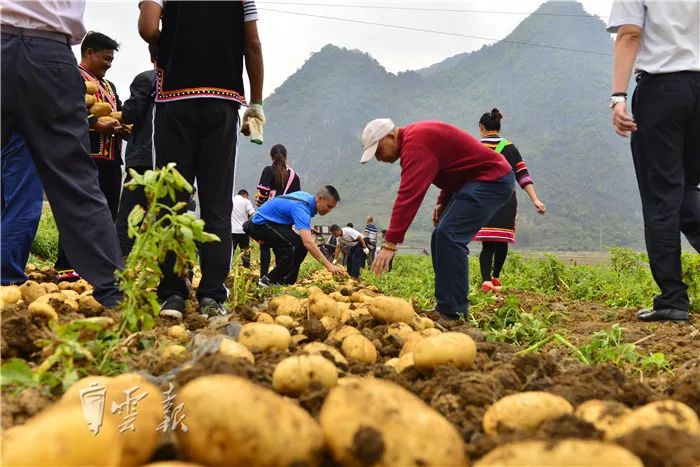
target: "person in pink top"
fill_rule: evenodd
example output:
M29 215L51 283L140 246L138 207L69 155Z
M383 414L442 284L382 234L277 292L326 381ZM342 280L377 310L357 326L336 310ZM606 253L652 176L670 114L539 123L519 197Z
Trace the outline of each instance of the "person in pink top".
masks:
M504 158L461 129L443 122L435 121L416 122L399 129L389 118L374 119L366 125L362 135L363 152L361 164L373 158L386 163L393 163L400 159L401 171L400 187L394 204L389 227L380 252L373 262L372 269L377 275L386 271L416 214L430 185L434 185L441 189L433 214L434 229L431 240L431 253L435 276L436 309L444 321L455 321L468 315L468 244L472 238L513 194L515 181L510 165Z

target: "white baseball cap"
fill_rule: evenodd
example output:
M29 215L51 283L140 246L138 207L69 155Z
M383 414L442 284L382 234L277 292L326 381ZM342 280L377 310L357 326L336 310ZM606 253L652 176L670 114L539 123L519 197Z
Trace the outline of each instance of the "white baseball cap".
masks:
M370 121L364 128L362 136L363 155L362 153L361 163L366 163L374 157L376 152L379 141L393 131L396 126L392 120L388 118L381 118Z

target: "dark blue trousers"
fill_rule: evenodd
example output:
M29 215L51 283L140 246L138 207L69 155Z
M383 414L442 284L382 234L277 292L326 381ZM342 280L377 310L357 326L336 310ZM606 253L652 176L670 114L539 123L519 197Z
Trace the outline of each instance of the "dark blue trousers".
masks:
M43 188L27 146L21 136L14 134L3 148L0 158L2 179L1 184L2 193L0 221L0 244L1 265L0 270L0 284L5 285L18 284L26 281L26 277L24 272L34 237L41 217L43 198Z
M115 284L115 270L123 268L116 232L105 197L99 186L96 166L89 154L88 127L84 98L85 88L72 51L67 42L2 32L2 47L0 107L3 144L14 132L23 135L50 204L69 259L79 274L95 287L94 297L107 307L117 306L122 294Z
M461 314L468 314L468 290L469 284L468 261L469 250L467 245L476 234L513 194L515 183L514 175L511 173L493 182L468 182L452 197L432 235L431 248L432 259L435 275L435 286L436 308L445 319L456 319Z

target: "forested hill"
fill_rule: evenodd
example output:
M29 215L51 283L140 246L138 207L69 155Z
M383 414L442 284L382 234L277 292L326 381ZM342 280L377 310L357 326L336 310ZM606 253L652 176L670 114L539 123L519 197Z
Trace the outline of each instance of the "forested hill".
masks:
M641 214L628 142L612 133L607 106L610 87L612 41L601 20L587 14L580 4L571 2L546 2L537 11L538 15L529 16L502 41L473 52L452 57L425 69L396 74L389 73L367 53L328 45L316 53L266 100L265 146L257 147L243 140L237 165L236 188L254 189L262 167L269 163L269 148L278 141L288 147L290 164L301 174L302 188L311 191L323 183L337 186L343 200L335 212L317 223L333 222L363 224L365 215L372 213L381 227L386 227L398 185L399 168L375 162L360 166L361 128L372 118L389 116L399 125L419 120L437 119L447 121L477 135L479 115L495 106L504 112L503 135L516 144L531 170L540 197L548 206L548 215L539 217L524 192L519 194L520 204L518 242L523 246L535 248L589 249L598 247L602 227L604 245L642 246ZM407 238L414 244L428 243L436 191L430 190ZM521 44L551 44L554 49ZM592 54L564 49L585 50Z

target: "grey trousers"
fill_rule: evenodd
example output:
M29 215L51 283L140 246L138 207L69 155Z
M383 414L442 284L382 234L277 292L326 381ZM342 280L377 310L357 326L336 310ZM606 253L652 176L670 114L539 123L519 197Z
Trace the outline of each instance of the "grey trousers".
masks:
M57 40L35 37L23 33L11 34L3 32L1 36L2 65L1 96L2 145L14 131L24 137L51 206L62 239L66 254L78 273L95 287L94 297L107 307L118 305L121 295L115 284L114 270L123 268L115 227L104 195L99 188L97 169L89 154L87 114L84 102L85 86L77 68L77 63L68 44Z

